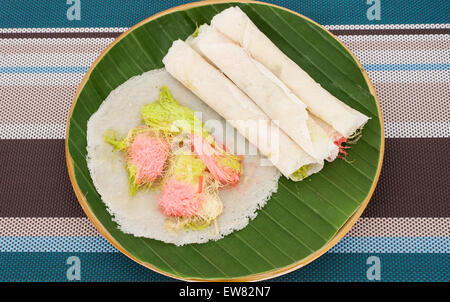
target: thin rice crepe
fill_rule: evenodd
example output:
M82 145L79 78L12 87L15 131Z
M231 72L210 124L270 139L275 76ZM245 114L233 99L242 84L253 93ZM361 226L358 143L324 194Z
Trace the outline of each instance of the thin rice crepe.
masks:
M244 228L257 214L257 209L261 208L277 189L280 173L274 166L260 166L260 155L243 155L244 173L236 186L219 190L219 196L223 203L223 211L217 220L217 225L213 224L202 230L182 230L172 233L164 226L166 217L158 207L157 201L160 190L140 190L132 198L128 193L128 180L123 153L113 151L113 147L104 141L104 133L111 129L123 137L133 128L137 126L141 120L140 109L145 105L158 99L161 87L166 85L179 103L194 110L211 130L218 143L222 143L230 150L236 150L236 154L244 154L246 141L215 112L172 77L164 70L155 70L132 78L113 90L87 123L87 161L93 182L107 208L122 231L136 236L151 238L178 245L203 242L219 239L236 230Z
M323 161L318 161L301 149L297 144L275 125L265 113L247 96L239 88L186 43L177 39L169 50L163 61L168 72L182 83L230 123L245 137L261 151L280 171L283 175L294 180L301 180L306 175L298 175L297 171L303 167L308 167L305 171L307 175L318 172L323 166Z
M281 82L273 73L260 63L252 58L244 49L210 26L202 25L199 30L197 37L190 37L187 41L193 48L223 72L265 112L283 131L307 153L318 160L331 158L338 150L337 146L315 121L306 110L306 105Z
M278 48L264 33L260 31L245 13L238 7L231 7L216 15L211 21L211 25L230 39L241 46L255 59L265 66L292 90L308 108L311 112L324 121L329 124L343 136L348 137L355 133L358 129L362 128L368 120L368 117L350 107L335 97L326 90Z

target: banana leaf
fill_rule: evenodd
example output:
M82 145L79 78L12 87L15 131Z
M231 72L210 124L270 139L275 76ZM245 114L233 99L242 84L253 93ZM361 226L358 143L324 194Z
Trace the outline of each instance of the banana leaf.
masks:
M331 248L350 228L361 214L374 190L380 172L384 148L384 138L380 106L372 86L361 66L345 46L319 25L307 18L282 8L266 4L249 2L228 3L207 1L185 5L146 19L116 39L91 67L78 90L68 120L66 142L66 156L69 173L77 198L88 216L104 236L123 253L141 264L160 273L179 279L200 280L262 280L282 274L309 263ZM353 147L349 153L350 162L339 160L327 164L322 171L301 182L293 182L281 177L278 190L247 227L220 240L201 244L192 244L180 247L155 240L135 237L120 231L107 210L92 182L86 161L86 133L87 121L111 91L131 77L152 69L163 67L162 59L174 40L186 38L195 31L196 26L210 21L213 16L222 10L233 5L239 5L260 29L286 54L306 71L327 90L352 107L371 117L363 132L363 136Z

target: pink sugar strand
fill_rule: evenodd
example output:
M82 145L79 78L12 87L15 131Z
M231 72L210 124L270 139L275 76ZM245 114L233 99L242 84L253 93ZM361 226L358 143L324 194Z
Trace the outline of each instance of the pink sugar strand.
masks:
M240 175L238 172L234 171L228 167L221 167L216 160L216 156L220 156L214 148L204 140L204 138L197 134L193 133L192 132L191 137L192 144L195 154L201 159L208 169L211 174L218 180L223 184L233 184L239 182Z
M143 133L138 135L137 135L128 150L128 162L136 166L137 168L136 183L139 184L153 181L162 174L168 157L169 149L169 145L167 141L161 138L157 138L147 134Z
M159 207L165 215L169 216L180 217L191 217L195 215L198 211L200 207L201 199L201 195L197 193L195 188L189 183L181 181L174 179L169 179L165 184L162 190L162 193L158 201Z
M347 141L345 137L343 136L340 137L340 138L334 141L334 144L338 146L339 150L337 158L344 159L345 159L348 154L345 150L350 148L352 147L347 146L343 146L343 142L344 143Z

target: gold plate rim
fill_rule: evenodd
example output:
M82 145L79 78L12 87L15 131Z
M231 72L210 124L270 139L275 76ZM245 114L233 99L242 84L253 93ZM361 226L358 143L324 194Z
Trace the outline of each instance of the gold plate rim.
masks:
M235 282L246 281L261 281L277 277L288 273L304 266L315 260L332 248L351 228L356 222L363 212L372 197L380 176L384 155L385 144L384 133L383 118L380 103L373 85L364 68L348 47L329 31L318 23L307 17L289 9L277 5L256 1L234 0L229 1L213 0L205 0L182 5L171 8L151 16L143 20L131 27L114 40L97 58L86 73L81 82L72 101L66 124L65 151L66 162L69 176L71 183L78 201L86 215L100 233L103 236L117 249L126 256L141 265L158 273L178 280L189 281L213 281L224 282L231 281ZM186 278L163 271L146 262L140 260L123 248L99 221L90 208L84 195L79 187L74 174L73 161L69 153L68 144L68 136L70 121L73 110L81 92L89 78L91 73L98 63L109 51L113 46L135 29L162 16L178 11L184 10L196 7L222 3L252 3L270 6L287 11L300 17L318 26L324 30L347 50L359 67L363 75L371 93L374 97L377 106L380 122L381 131L380 156L376 174L369 192L366 198L355 212L338 231L331 240L321 248L307 257L290 265L280 268L261 273L234 278L224 279L210 279Z

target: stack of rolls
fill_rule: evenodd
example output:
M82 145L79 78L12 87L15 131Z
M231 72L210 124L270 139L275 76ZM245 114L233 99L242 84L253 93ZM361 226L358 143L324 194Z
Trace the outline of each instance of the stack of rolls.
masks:
M301 180L323 168L325 160L332 161L340 154L345 154L343 143L363 127L369 118L340 101L326 90L280 50L265 34L261 32L244 12L239 7L231 7L216 15L212 20L210 25L203 25L185 41L176 40L163 60L167 71L234 126L238 131L260 150L284 176L296 181Z

